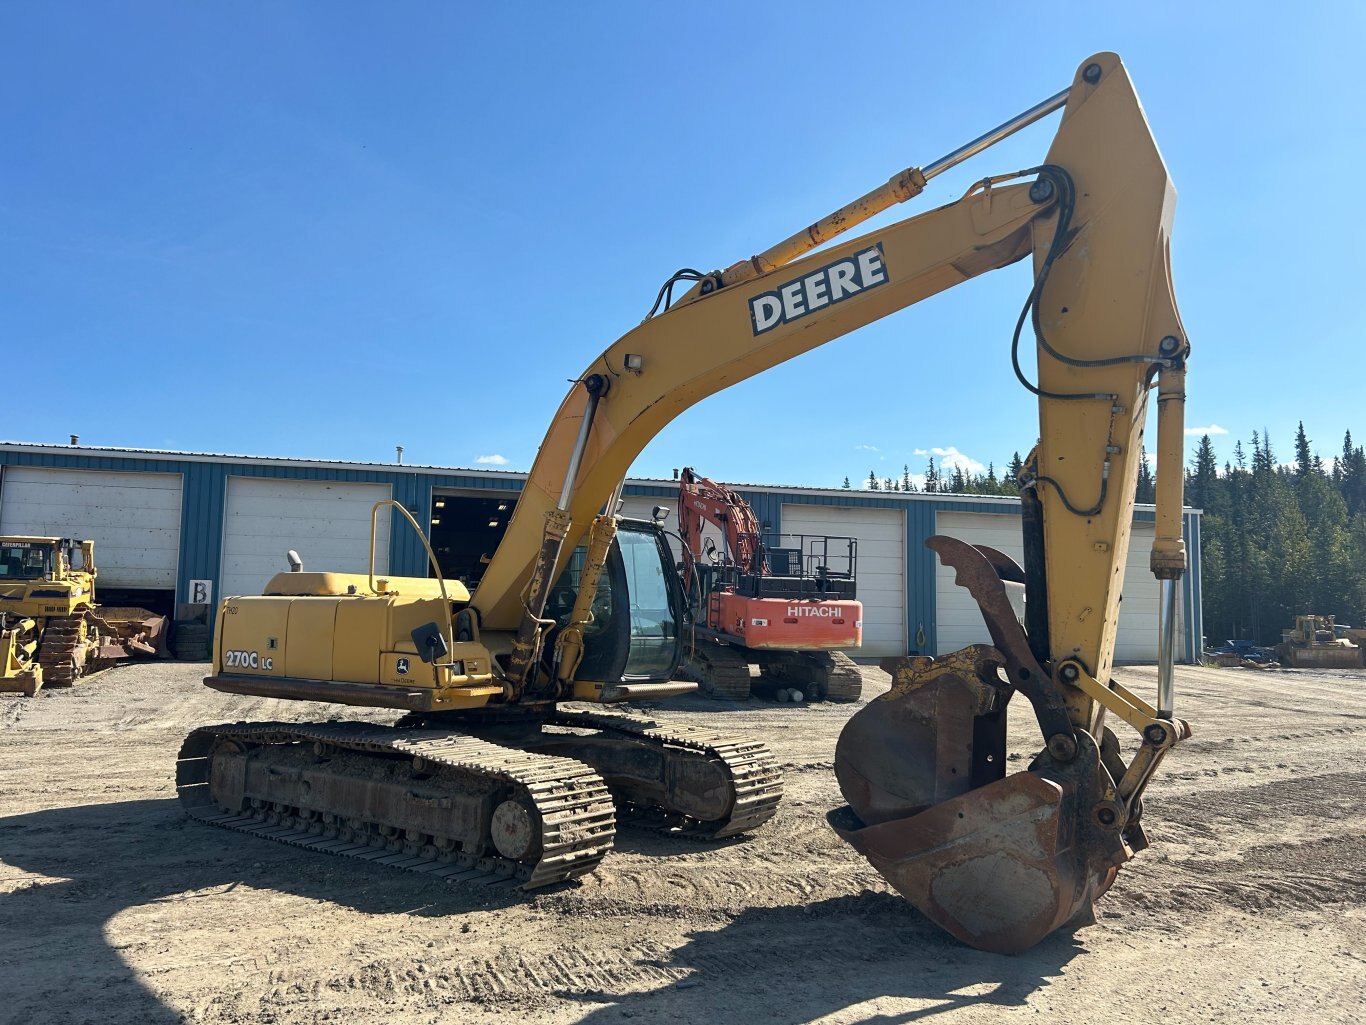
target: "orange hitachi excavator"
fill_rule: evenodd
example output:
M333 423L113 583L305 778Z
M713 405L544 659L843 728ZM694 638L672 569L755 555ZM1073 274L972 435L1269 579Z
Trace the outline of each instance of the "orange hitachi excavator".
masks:
M683 545L682 580L691 615L685 671L712 697L746 700L754 689L777 700L855 702L861 694L860 669L844 651L861 645L863 609L856 596L857 542L853 537L789 535L765 538L753 510L739 493L685 467L680 474L678 505L679 535ZM709 522L721 532L722 547L718 550L702 528ZM758 685L751 682L750 664L760 667Z
M646 318L585 367L551 421L504 537L474 592L444 580L301 571L278 574L262 596L226 598L218 614L211 687L233 693L404 709L397 722L233 723L197 728L182 746L176 785L190 815L225 828L443 878L501 878L540 887L589 873L611 848L618 813L652 815L662 827L706 839L740 835L771 818L782 794L777 765L764 743L659 718L563 707L565 702L625 702L689 689L669 681L681 646L675 568L657 527L614 517L630 464L669 421L711 394L974 277L1029 258L1033 280L1008 349L1016 380L1038 400L1037 441L1024 483L1024 563L945 537L930 545L979 603L993 640L940 658L910 658L895 667L893 688L852 715L837 744L834 769L847 804L830 823L921 911L955 936L990 951L1022 950L1064 923L1085 920L1120 868L1147 844L1142 796L1164 756L1190 732L1173 711L1175 601L1187 561L1182 534L1184 380L1190 346L1174 300L1168 256L1175 192L1120 58L1103 52L1082 63L1069 87L933 163L909 169L759 255L714 272L674 274ZM1156 525L1150 568L1160 582L1160 663L1155 701L1141 699L1111 677L1146 408L1157 402ZM836 235L922 192L936 175L1059 108L1062 122L1039 165L982 179L957 200L843 242ZM1005 714L1017 692L1037 726L1037 750L1026 769L1006 775ZM1025 625L1015 617L1004 584L1025 584ZM1018 350L1028 323L1035 341L1033 374ZM1111 726L1131 728L1137 739L1122 746ZM694 282L685 296L669 301L678 281ZM984 363L974 387L990 385Z

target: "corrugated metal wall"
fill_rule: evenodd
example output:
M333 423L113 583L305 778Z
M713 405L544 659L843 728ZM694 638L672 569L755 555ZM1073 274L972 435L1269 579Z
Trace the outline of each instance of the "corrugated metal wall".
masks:
M180 561L176 599L185 602L190 579L211 579L217 587L220 568L227 478L232 475L303 480L389 483L395 496L427 530L434 489L460 489L517 494L523 485L518 477L378 467L370 469L300 465L282 463L145 456L0 449L0 464L171 473L184 475ZM935 561L923 544L935 531L936 511L982 512L1019 515L1020 507L1015 501L860 492L813 494L790 490L764 490L751 487L736 488L751 505L760 521L781 532L782 503L824 506L902 509L906 515L907 650L936 651ZM1185 659L1195 661L1203 628L1200 577L1200 515L1190 511L1184 516L1190 569L1183 582L1184 614L1189 625ZM406 523L394 522L390 535L390 572L396 575L426 576L426 557L421 543ZM627 484L626 495L676 499L677 489L667 484ZM1135 522L1153 522L1152 510L1135 510ZM915 642L920 630L926 639L923 648ZM0 472L0 502L3 498L3 476Z

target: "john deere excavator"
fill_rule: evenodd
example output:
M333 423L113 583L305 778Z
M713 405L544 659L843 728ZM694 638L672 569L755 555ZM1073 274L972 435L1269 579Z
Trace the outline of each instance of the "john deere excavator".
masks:
M856 597L857 543L853 537L783 535L770 544L749 504L735 491L684 466L679 478L679 535L684 549L681 576L689 610L685 671L710 696L741 701L751 697L751 663L760 667L759 692L782 700L856 701L861 693L861 671L844 650L861 646L863 607ZM722 532L723 550L704 544L703 524L711 523Z
M164 656L166 618L142 608L101 607L96 604L94 541L52 537L4 536L0 538L0 692L20 692L32 697L43 687L70 687L80 677L89 676L128 658Z
M1175 194L1125 69L1113 53L1087 59L1068 88L932 164L912 168L758 256L713 273L680 271L667 281L648 317L585 368L551 422L506 534L473 595L444 581L298 571L277 575L264 596L227 599L218 613L213 688L235 693L406 709L396 724L243 722L197 729L181 749L177 785L190 814L221 826L445 877L501 875L533 888L588 873L611 847L618 810L697 837L725 837L757 827L775 813L782 783L763 744L662 719L561 708L566 700L612 703L687 689L669 682L679 642L668 555L656 528L612 516L631 461L670 420L708 395L973 277L1030 257L1035 275L1011 345L1016 377L1039 400L1039 442L1030 459L1024 506L1025 565L945 537L930 543L980 603L993 641L937 659L911 658L896 667L893 689L854 714L839 740L835 770L848 803L830 821L905 897L958 938L989 950L1021 950L1064 923L1084 920L1123 864L1146 845L1140 797L1166 752L1190 731L1172 712L1176 583L1186 567L1181 525L1183 383L1189 346L1173 297L1167 249ZM1161 667L1152 705L1110 678L1144 418L1152 391L1158 392L1157 516L1151 568L1161 581ZM955 202L806 256L847 229L921 192L936 175L1058 108L1063 119L1043 163L981 180ZM1039 751L1026 770L1005 775L1004 710L1017 689L1037 719ZM1036 338L1037 374L1031 380L1017 350L1026 322ZM1024 582L1028 596L1023 627L1005 598L1005 581ZM1106 723L1111 715L1137 733L1137 745L1123 750Z

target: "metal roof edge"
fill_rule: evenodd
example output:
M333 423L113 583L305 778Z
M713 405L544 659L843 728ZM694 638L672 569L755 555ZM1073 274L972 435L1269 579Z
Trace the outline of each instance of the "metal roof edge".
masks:
M198 453L173 450L120 448L103 446L44 444L0 440L0 452L10 451L49 455L88 455L106 458L152 458L164 461L230 463L368 471L387 471L397 473L419 473L444 476L470 474L487 475L513 479L527 479L527 472L501 470L484 467L445 467L426 464L406 464L337 460L328 460L226 453Z
M447 467L430 465L308 459L224 453L197 453L172 450L120 448L103 446L46 444L0 440L0 451L63 456L87 455L106 458L152 458L170 462L237 463L273 466L420 474L431 476L480 475L510 480L526 480L529 472L492 469L484 467ZM870 498L892 503L929 502L969 502L987 505L1016 505L1019 497L941 492L892 492L863 489L826 488L754 483L725 482L730 487L796 497ZM678 481L666 478L628 477L627 484L676 489ZM1203 509L1184 507L1182 513L1202 515ZM1137 503L1135 509L1156 510L1154 505Z

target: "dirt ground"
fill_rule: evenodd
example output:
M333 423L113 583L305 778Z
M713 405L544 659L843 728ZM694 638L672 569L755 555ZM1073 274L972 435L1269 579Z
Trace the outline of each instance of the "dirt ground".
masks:
M1148 791L1146 819L1154 845L1124 870L1093 925L1012 958L975 952L946 937L901 899L825 825L825 812L841 803L831 768L835 740L852 707L671 701L653 710L765 738L784 769L787 795L777 817L750 838L706 847L626 827L595 874L547 893L437 884L426 877L308 852L192 823L178 811L171 776L180 739L192 726L243 719L357 718L356 711L227 696L200 687L201 664L159 664L122 667L70 690L0 700L0 1022L283 1022L412 1023L512 1020L600 1025L622 1021L958 1023L1015 1021L1358 1022L1366 1002L1366 876L1360 848L1366 828L1366 673L1183 669L1177 674L1179 710L1196 729ZM1134 667L1119 675L1143 694L1155 690L1155 671ZM1032 741L1026 715L1012 726L1012 748L1023 752ZM886 690L886 674L868 667L865 698Z

